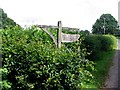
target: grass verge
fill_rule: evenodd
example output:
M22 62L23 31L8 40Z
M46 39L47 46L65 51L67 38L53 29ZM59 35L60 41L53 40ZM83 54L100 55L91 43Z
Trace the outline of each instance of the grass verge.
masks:
M95 61L96 65L95 63L96 72L93 72L94 78L95 76L94 82L94 86L98 88L99 88L104 84L106 77L108 74L108 72L112 62L112 60L114 57L116 50L114 49L108 52L101 52L99 60L97 60Z
M114 49L108 52L100 52L99 56L100 54L100 58L97 60L95 60L95 67L96 71L91 73L93 74L94 77L94 81L93 79L94 82L92 84L86 83L88 84L84 84L83 88L89 88L90 89L91 87L91 90L93 89L97 90L101 89L99 88L102 87L103 83L104 84L106 77L108 74L109 69L111 65L113 57L114 57L116 50Z
M109 69L112 63L112 61L115 55L117 47L117 40L114 40L115 44L114 42L113 50L105 52L106 51L101 51L99 55L101 55L98 57L101 57L97 60L95 60L95 64L96 72L93 72L94 78L95 76L94 81L94 86L98 88L102 87L105 81L108 74Z
M108 74L109 69L112 63L112 61L114 57L116 52L117 44L117 40L114 40L116 43L114 43L113 49L109 51L100 51L98 55L99 55L99 59L98 57L95 61L94 59L95 67L96 71L91 73L93 74L94 77L94 79L93 82L94 80L93 84L88 84L84 85L84 88L92 88L96 90L97 90L101 89L99 88L102 87L105 81Z

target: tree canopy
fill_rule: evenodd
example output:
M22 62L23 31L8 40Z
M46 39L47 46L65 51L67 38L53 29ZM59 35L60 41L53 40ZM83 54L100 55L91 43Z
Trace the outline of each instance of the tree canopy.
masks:
M81 35L86 36L90 34L91 33L87 30L82 30L80 31Z
M16 24L16 22L12 19L8 17L6 13L5 13L3 9L0 8L0 28L3 28L4 29L8 27L12 27L17 25L19 26L21 25Z
M110 14L102 14L99 19L98 18L92 28L92 33L95 34L113 34L113 36L116 32L117 31L119 30L119 26L117 20Z

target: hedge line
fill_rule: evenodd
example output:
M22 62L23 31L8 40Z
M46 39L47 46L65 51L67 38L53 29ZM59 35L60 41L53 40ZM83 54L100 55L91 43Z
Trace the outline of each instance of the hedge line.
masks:
M80 89L85 82L90 82L91 84L93 76L90 72L94 69L93 64L94 63L84 58L85 54L85 52L79 49L80 45L79 45L81 41L79 41L79 43L74 44L75 51L73 51L69 49L64 46L60 49L56 48L54 43L52 42L47 34L35 28L30 29L26 30L22 30L16 27L17 28L7 29L2 31L2 58L3 65L2 69L0 69L3 73L2 74L3 79L2 83L3 85L2 89L5 90L76 90Z
M91 54L86 57L90 60L93 60L99 58L99 53L100 55L101 51L106 51L104 52L114 49L114 47L115 47L117 43L116 42L116 37L112 35L90 35L86 36L85 40L83 42L86 48L87 48L87 52L88 52Z

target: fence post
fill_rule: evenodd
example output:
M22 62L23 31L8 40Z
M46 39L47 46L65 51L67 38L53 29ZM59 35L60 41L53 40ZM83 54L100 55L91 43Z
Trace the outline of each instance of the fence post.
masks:
M57 39L57 47L60 48L61 48L61 42L62 34L61 36L62 28L62 22L60 21L58 21L58 26Z

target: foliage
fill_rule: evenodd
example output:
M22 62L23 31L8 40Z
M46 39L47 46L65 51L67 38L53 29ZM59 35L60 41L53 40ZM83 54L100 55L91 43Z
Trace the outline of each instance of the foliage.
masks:
M106 79L106 76L108 76L108 72L111 65L112 65L112 61L115 55L116 51L113 47L113 50L107 51L100 51L99 58L97 58L93 61L95 61L95 66L96 72L92 72L93 74L95 83L93 85L98 88L101 88L103 86ZM116 46L117 48L117 45Z
M115 37L111 35L90 35L90 36L89 35L85 38L84 42L85 46L87 49L87 51L91 53L91 54L85 57L88 58L88 59L93 61L94 59L95 67L95 71L92 72L92 73L94 77L94 83L89 85L88 83L87 86L91 88L92 87L96 88L96 90L99 90L99 87L100 89L103 84L104 84L105 80L106 77L110 66L113 58L115 54L115 50L117 46L117 41ZM85 86L86 88L86 85Z
M90 35L90 32L87 30L83 31L85 30L81 30L80 33L81 35L85 36Z
M120 37L120 29L119 29L115 31L115 35L116 37Z
M119 29L118 30L119 26L117 20L110 14L102 14L99 19L98 18L92 28L92 33L95 34L110 34L114 35L117 29L118 31ZM104 29L105 29L105 30L104 31Z
M113 49L116 44L116 38L114 36L110 35L89 35L87 36L86 36L85 40L83 42L85 46L83 47L86 47L87 51L87 52L92 53L86 57L89 59L90 60L96 60L94 59L99 58L100 52L103 51L109 51Z
M0 77L2 80L0 82L0 90L10 90L11 86L11 83L7 80L7 76L8 72L7 68L0 68Z
M8 27L12 27L18 25L20 28L20 25L16 24L16 22L12 19L8 17L6 13L5 13L3 9L0 8L0 22L1 20L0 24L0 28L3 28L4 29Z
M91 59L94 60L95 58L99 58L96 56L98 56L98 52L96 52L100 50L100 42L101 41L97 40L96 35L90 35L86 36L85 40L83 42L85 46L83 47L86 47L88 53L89 52L91 54L86 57L91 60Z
M9 89L14 90L74 90L79 89L82 87L83 83L89 83L93 82L92 80L93 76L90 72L94 69L93 62L90 61L84 58L85 54L85 52L83 48L82 50L78 47L80 47L81 41L77 42L79 43L74 43L74 46L71 47L75 50L71 50L64 45L63 45L61 49L58 49L46 33L36 28L34 28L23 30L17 27L15 28L9 29L9 28L2 31L2 43L3 41L2 47L2 51L3 57L2 55L3 68L7 68L7 73L6 78L2 79L7 80L11 88Z
M104 35L101 37L102 36L98 36L98 40L102 41L101 42L101 51L109 51L113 49L114 49L114 47L116 44L116 37L115 37L111 35Z

